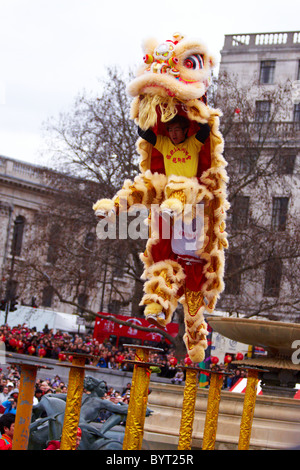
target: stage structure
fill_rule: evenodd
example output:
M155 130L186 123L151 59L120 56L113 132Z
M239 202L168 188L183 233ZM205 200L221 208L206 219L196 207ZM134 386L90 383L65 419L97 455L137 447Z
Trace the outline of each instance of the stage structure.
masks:
M150 381L153 365L157 368L158 364L149 362L149 353L163 350L134 344L124 346L135 349L135 360L125 361L134 364L131 392L123 444L123 450L142 450L145 418L151 414L151 410L147 406ZM99 372L99 369L85 364L86 358L90 359L89 355L72 353L72 363L59 364L70 369L61 441L61 450L74 450L76 445L76 438L82 403L83 384L85 372L90 370ZM43 364L18 362L13 364L21 368L20 392L18 400L15 430L12 450L27 450L34 392L37 369L42 368L51 369ZM182 367L186 374L180 427L179 431L178 450L192 450L192 439L199 375L204 369L192 366ZM210 377L206 416L203 432L202 450L214 450L216 441L219 410L224 375L232 373L228 371L220 371L216 365L210 370L204 370ZM248 372L247 384L240 427L240 433L238 445L238 450L248 450L250 446L250 441L256 398L258 380L268 371L259 367L243 366Z

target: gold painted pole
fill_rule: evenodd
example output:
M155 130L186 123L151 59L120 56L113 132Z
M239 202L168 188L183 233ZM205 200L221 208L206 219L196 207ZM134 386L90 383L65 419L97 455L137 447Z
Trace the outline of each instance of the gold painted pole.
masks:
M253 420L256 400L257 393L258 377L259 369L248 369L248 373L247 382L245 393L243 410L240 428L240 433L239 437L238 450L248 450L250 445L250 440Z
M191 446L193 426L197 391L199 368L185 367L186 373L186 377L184 391L183 403L181 421L180 429L178 446L178 450L190 450Z
M204 430L203 437L202 450L214 450L216 437L218 417L219 410L219 406L221 395L221 390L223 382L223 373L218 371L218 372L211 371L211 377L209 390L208 397L206 417Z
M16 413L14 433L12 446L12 450L27 450L29 437L29 427L31 422L31 418L34 394L36 381L37 367L25 364L22 364L21 369L20 385Z
M13 363L16 365L21 367L20 383L19 392L16 410L16 414L14 432L12 447L12 450L27 450L29 438L33 402L36 382L37 370L42 367L43 368L52 369L51 367L36 365L38 364Z
M67 367L70 367L69 376L68 387L65 411L61 441L60 450L76 450L76 438L80 416L81 406L83 391L85 372L85 362L87 355L76 354L72 353L73 358L72 363Z
M143 346L124 345L124 347L135 348L135 361L126 361L134 364L129 404L123 443L123 450L141 450L142 445L148 397L151 372L150 365L156 366L159 364L152 364L148 362L149 358L149 351L155 350L158 351L164 351L160 349Z

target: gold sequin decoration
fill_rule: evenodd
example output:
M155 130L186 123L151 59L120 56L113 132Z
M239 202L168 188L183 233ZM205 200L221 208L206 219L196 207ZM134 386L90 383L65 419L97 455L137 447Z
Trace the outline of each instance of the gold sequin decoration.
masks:
M173 198L177 199L184 205L186 202L186 197L183 191L182 190L178 190L176 191L172 191L169 196L169 198Z
M188 306L188 312L190 316L195 316L200 308L202 306L203 306L204 301L203 294L201 291L192 291L188 289L186 289L185 295L187 304Z
M221 395L221 390L223 382L223 374L212 373L211 375L210 386L208 395L207 410L206 415L205 426L203 435L203 439L202 450L214 450L216 437L218 417L219 410L219 406Z
M130 398L127 417L126 426L123 443L123 450L141 450L142 446L145 419L147 406L149 385L151 372L149 368L135 364L132 379ZM148 352L137 348L135 360L148 362Z
M184 392L182 412L180 429L180 433L178 445L178 450L190 450L191 448L192 435L194 418L197 389L198 379L198 371L191 369L186 369L186 378Z
M69 374L68 389L67 396L63 429L60 450L75 450L76 446L76 439L80 415L82 397L85 372L84 368L80 369L75 367L71 367ZM85 362L85 358L73 358L72 366L77 365L83 366Z
M258 372L254 370L249 370L248 373L247 383L245 393L243 411L241 422L238 449L241 450L248 450L250 445L250 440L254 413L257 393L258 376Z
M166 292L160 284L158 281L157 284L152 291L164 300L169 300L171 296L170 295L170 294ZM164 280L166 287L167 287L171 289L172 288L172 284L170 280L166 271L164 270L159 273L159 275L155 273L154 272L154 276L155 274L158 276L156 277L160 277Z
M138 190L133 186L135 185L132 185L128 188L131 190L131 194L133 198L134 202L134 203L138 204L142 202L143 198L143 194Z

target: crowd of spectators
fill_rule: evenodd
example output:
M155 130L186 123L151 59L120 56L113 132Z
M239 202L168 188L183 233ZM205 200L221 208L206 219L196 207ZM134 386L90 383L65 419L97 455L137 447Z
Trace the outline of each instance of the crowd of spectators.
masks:
M11 365L6 368L6 371L1 370L0 375L0 415L8 413L16 413L20 382L20 371L16 365ZM38 379L36 380L33 404L37 404L43 396L49 393L54 394L59 393L59 394L63 393L67 394L68 389L66 384L57 374L54 378ZM122 390L117 390L112 387L109 387L106 382L106 392L103 398L109 400L115 404L122 402L128 405L129 401L131 388L131 384L129 381L126 386ZM110 413L107 411L102 411L98 421L103 422L109 417ZM90 393L90 392L84 389L84 393Z
M102 344L94 338L92 334L81 335L52 330L46 326L42 331L38 331L34 328L30 328L25 324L11 328L6 325L0 326L0 339L5 345L6 352L12 352L58 360L67 360L71 357L73 353L82 353L91 356L86 359L86 363L103 368L131 371L134 366L125 360L134 360L134 351L130 348L121 346L116 346L109 340L105 340ZM176 372L174 366L170 363L170 359L174 358L175 350L163 340L158 346L162 351L149 353L149 362L159 365L160 370L159 374L164 377L172 378ZM185 365L182 360L181 365Z
M27 355L36 356L63 361L71 360L73 353L83 353L87 355L86 363L101 368L128 371L133 371L133 364L126 361L133 361L135 357L134 349L121 346L118 347L109 340L105 340L102 344L90 334L81 335L68 333L57 330L49 329L46 324L42 331L37 331L36 328L30 328L25 324L12 327L5 325L0 326L0 342L4 343L6 352L16 352ZM170 379L172 383L179 384L183 383L185 378L185 374L180 367L185 365L184 359L178 362L175 356L175 349L169 344L163 340L158 346L161 351L153 351L149 353L149 361L153 366L153 372L156 372L159 377ZM242 376L240 371L236 370L230 375L224 376L224 389L229 389ZM51 390L56 389L64 392L66 389L66 384L57 382L60 378L56 378L53 384L49 379L48 383L37 384L38 389L44 389L47 385ZM9 382L14 382L14 377L8 377ZM207 361L206 368L213 366ZM218 365L219 368L224 369L225 365ZM207 387L209 383L209 374L207 377Z
M14 429L12 425L14 423L17 410L20 381L20 372L17 365L10 365L6 367L6 371L1 370L0 375L0 439L0 450L11 450ZM37 379L35 386L35 390L33 404L36 405L41 400L43 396L49 393L55 396L56 393L67 393L67 385L57 374L54 378L45 380ZM106 392L103 398L110 401L115 404L121 404L119 403L129 404L131 387L130 381L122 390L116 390L106 385ZM107 420L112 413L107 409L101 410L96 422L103 423ZM53 443L59 444L59 441L50 441L50 445L46 449L58 449L59 447L53 447ZM87 394L91 392L85 389L82 391ZM125 425L125 422L121 422L120 425ZM77 430L81 433L80 429Z

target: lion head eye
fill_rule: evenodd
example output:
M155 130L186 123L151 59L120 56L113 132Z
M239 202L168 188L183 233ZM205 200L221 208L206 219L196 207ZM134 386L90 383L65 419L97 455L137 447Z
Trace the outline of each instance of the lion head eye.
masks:
M203 68L204 66L203 57L199 54L195 54L188 57L184 60L184 66L189 69L194 70L199 70Z

